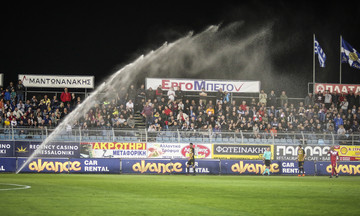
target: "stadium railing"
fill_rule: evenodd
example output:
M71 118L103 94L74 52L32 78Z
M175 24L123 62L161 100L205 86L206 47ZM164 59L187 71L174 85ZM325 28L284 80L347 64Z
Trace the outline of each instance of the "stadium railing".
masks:
M39 128L25 128L8 127L0 129L0 140L10 140L8 141L22 140L43 141L52 134L55 133L52 137L52 141L65 141L88 142L148 142L171 143L186 143L190 142L197 143L228 143L265 144L291 144L296 145L300 144L317 145L360 145L360 133L350 133L343 135L338 135L334 133L287 132L285 133L279 132L275 133L260 132L257 134L247 131L232 132L228 131L217 132L205 130L180 130L148 131L144 129L130 130L109 128L95 129L67 128L61 131L54 131L57 129Z

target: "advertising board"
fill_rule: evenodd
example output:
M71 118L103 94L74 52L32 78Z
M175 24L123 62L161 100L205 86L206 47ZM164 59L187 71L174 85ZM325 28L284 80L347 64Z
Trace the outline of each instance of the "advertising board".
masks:
M12 158L6 157L8 158L0 158L0 173L3 172L15 172L16 170L16 164L17 160L16 158Z
M259 175L263 173L265 169L265 165L264 165L263 161L248 160L221 160L221 173L224 174L228 174L239 175L244 174L248 175L250 174L255 175ZM272 174L281 174L281 162L279 161L272 161L270 168L271 175Z
M0 157L13 157L15 156L14 153L15 146L14 141L0 141Z
M176 159L187 158L190 150L190 147L188 143L147 143L147 158L164 158ZM212 157L212 145L210 144L194 144L195 156L196 159L208 159Z
M330 157L327 153L330 149L330 147L328 146L311 145L307 145L303 147L306 155L306 161L329 161ZM298 146L294 145L275 145L275 158L276 160L287 161L293 161L297 160L297 154Z
M48 88L84 88L93 89L94 87L94 76L86 76L64 75L43 75L23 74L19 74L18 77L19 80L22 80L23 84L25 87Z
M80 150L79 143L77 142L51 142L41 147L41 150L38 151L37 157L58 157L56 158L62 157L79 158L80 156ZM15 144L15 156L18 157L28 157L40 147L41 143L42 142L20 141L16 141Z
M359 176L360 174L360 162L350 162L340 161L342 162L338 162L336 169L336 170L339 174L340 175L344 175ZM332 167L330 162L316 162L316 174L319 175L331 175L332 171Z
M82 158L147 158L147 143L136 143L116 142L81 142L81 150L80 154Z
M269 146L271 150L271 152L273 152L274 146L269 144L213 144L213 158L216 159L247 159L262 160L263 154L266 150ZM274 159L274 154L272 154L272 159Z
M252 81L230 80L198 80L192 79L158 78L146 78L146 89L149 89L150 87L155 90L161 85L163 90L167 91L171 88L178 89L176 88L180 87L182 91L202 91L202 88L204 88L206 92L217 92L220 88L224 91L235 93L256 93L260 92L260 81Z

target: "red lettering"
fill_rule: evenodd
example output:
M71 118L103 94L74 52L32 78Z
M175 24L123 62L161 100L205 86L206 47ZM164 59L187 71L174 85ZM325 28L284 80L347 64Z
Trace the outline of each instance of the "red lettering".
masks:
M193 88L193 84L191 83L187 83L185 86L186 90L192 90Z
M172 82L171 84L171 88L172 87L174 88L178 86L178 83L176 82Z
M170 81L171 80L162 80L162 89L170 89L170 87L168 85Z

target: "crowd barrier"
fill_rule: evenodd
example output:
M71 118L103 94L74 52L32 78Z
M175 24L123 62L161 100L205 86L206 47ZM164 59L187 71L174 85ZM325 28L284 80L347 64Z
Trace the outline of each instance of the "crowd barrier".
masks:
M21 173L89 173L112 174L186 174L187 159L119 159L113 158L109 159L103 158L90 159L78 158L34 158L22 169ZM197 174L228 175L259 175L264 172L265 166L261 160L239 160L215 159L210 160L204 159L195 161L196 168L195 169ZM271 175L298 175L298 164L294 161L281 161L275 160L271 162ZM306 175L330 175L332 170L330 162L324 162L306 161L304 167ZM22 166L28 158L11 158L0 158L0 173L5 172L16 172L18 168ZM340 162L337 166L337 172L341 175L360 176L360 162ZM193 173L193 169L190 167L190 173Z
M72 141L64 142L57 141L48 143L47 145L41 146L41 142L37 141L0 141L0 157L29 157L37 150L37 157L56 158L97 158L144 159L184 159L188 157L190 147L188 143L127 142L74 142ZM272 160L285 161L292 161L296 160L298 146L291 145L255 144L248 144L208 143L194 143L195 155L196 159L231 159L254 160L262 160L263 153L269 147L272 153ZM306 155L306 161L329 161L330 158L328 152L331 146L307 145L303 145ZM360 161L360 147L349 145L339 145L334 148L339 152L340 160L345 161Z

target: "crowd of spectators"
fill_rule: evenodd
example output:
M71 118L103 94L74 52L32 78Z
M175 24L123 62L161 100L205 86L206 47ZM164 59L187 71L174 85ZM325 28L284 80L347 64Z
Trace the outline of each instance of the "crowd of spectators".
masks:
M256 139L263 133L270 133L275 134L285 132L314 132L318 133L331 132L341 135L360 132L359 122L360 116L360 93L355 94L351 92L347 94L331 93L327 91L313 95L309 93L304 99L289 103L288 97L285 91L281 92L279 96L272 89L268 94L262 89L258 97L248 100L231 100L230 93L220 89L215 93L210 95L204 89L196 95L188 96L180 89L171 88L167 91L162 90L161 85L156 89L145 89L144 84L137 88L131 84L128 90L122 88L116 97L99 102L75 124L83 129L98 128L114 128L129 129L136 128L134 114L141 115L148 131L179 130L189 131L193 130L218 132L222 131L245 132L251 132ZM69 92L67 88L61 93L60 100L54 95L51 99L45 94L39 98L34 96L24 101L24 87L20 79L16 85L11 82L8 87L1 89L0 114L0 128L9 127L54 128L82 101L81 97Z

